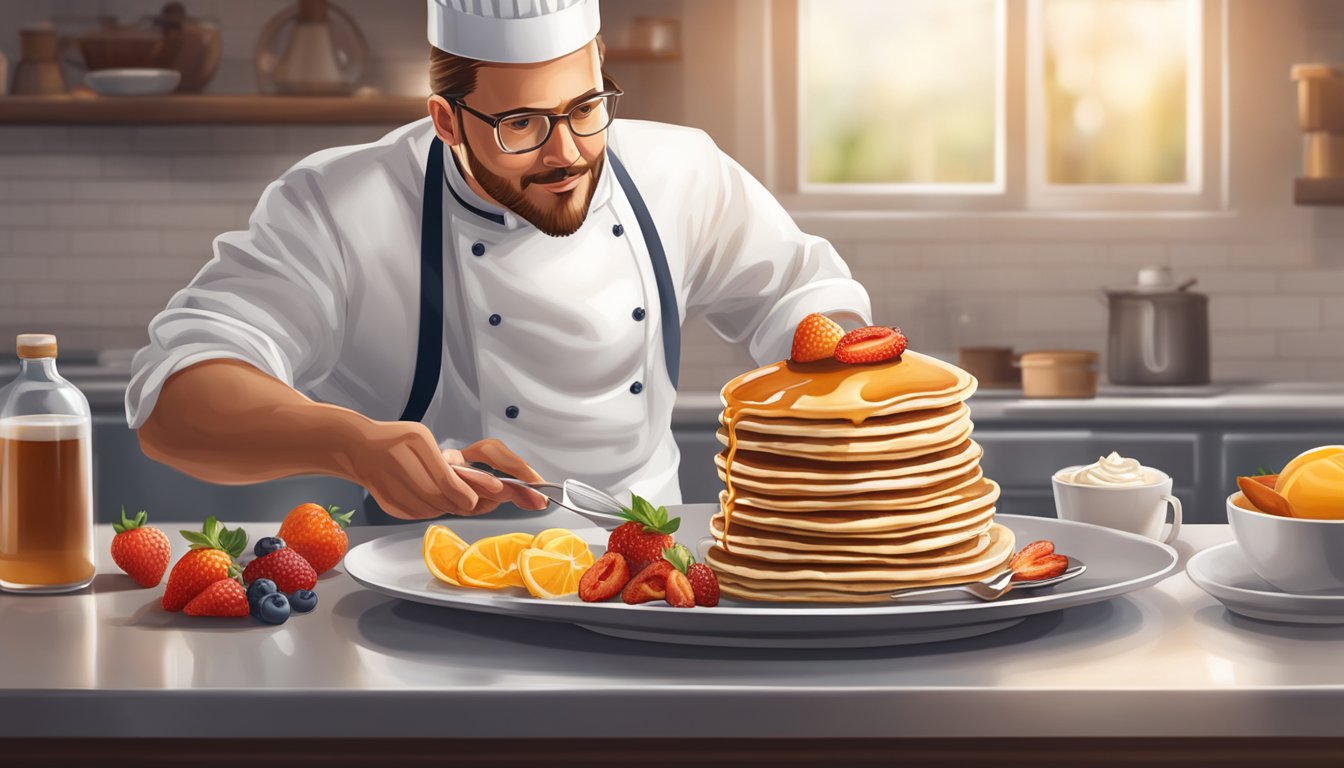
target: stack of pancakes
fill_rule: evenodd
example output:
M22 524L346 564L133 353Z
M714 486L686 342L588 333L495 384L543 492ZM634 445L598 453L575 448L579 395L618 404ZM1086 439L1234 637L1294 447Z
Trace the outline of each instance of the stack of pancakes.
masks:
M725 385L719 440L727 447L715 460L727 487L710 526L717 543L706 555L726 595L751 600L855 602L886 601L893 590L958 582L984 577L1005 567L1014 550L1013 534L992 519L1000 488L980 472L981 447L970 439L972 426L965 401L976 389L974 377L957 367L908 350L899 359L867 365L849 365L830 360L808 363L780 362L744 373Z

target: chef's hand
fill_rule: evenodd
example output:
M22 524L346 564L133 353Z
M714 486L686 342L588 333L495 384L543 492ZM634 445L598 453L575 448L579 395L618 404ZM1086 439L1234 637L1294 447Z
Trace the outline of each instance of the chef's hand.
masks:
M422 424L406 422L374 422L364 424L358 459L355 468L360 484L370 492L388 514L403 519L428 519L446 514L476 515L491 511L501 503L512 502L525 509L543 509L548 501L540 493L506 484L482 472L457 472L449 465L481 461L525 481L538 482L543 480L530 466L498 440L488 439L474 443L461 450L441 450L431 432Z
M442 453L449 465L459 465L474 462L480 462L513 477L526 482L544 482L544 478L502 442L496 439L483 439L467 446L460 451L445 448ZM510 502L523 509L536 510L544 509L549 503L548 499L538 491L500 482L496 479L482 477L483 473L468 471L454 473L474 487L481 497L473 511L458 512L457 514L481 514L491 511L501 503ZM502 491L490 493L483 486L493 487L496 482L502 487Z

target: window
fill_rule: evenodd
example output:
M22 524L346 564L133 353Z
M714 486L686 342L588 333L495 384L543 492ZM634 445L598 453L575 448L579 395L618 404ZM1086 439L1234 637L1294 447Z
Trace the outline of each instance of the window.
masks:
M800 58L803 62L800 124L803 130L803 171L806 185L882 185L892 189L933 185L999 185L1001 178L998 88L1001 72L1000 4L994 0L849 0L840 7L832 1L827 9L810 0L803 4L800 28ZM877 37L881 43L854 45Z
M775 51L791 44L795 58L776 57L776 71L797 79L779 90L776 179L804 207L1027 210L1208 210L1223 206L1221 148L1224 141L1222 83L1223 0L797 0L792 19L775 18Z

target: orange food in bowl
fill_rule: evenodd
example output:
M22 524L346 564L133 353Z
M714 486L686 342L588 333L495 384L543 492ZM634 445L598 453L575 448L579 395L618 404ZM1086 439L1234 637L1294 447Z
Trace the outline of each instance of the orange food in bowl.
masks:
M1274 489L1290 503L1294 517L1316 519L1344 519L1344 446L1332 445L1312 449L1301 454L1292 460L1280 473Z

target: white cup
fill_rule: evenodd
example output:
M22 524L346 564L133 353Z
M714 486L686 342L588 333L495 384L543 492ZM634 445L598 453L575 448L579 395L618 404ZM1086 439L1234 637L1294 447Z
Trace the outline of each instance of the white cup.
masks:
M1168 544L1176 540L1181 526L1182 509L1180 501L1171 494L1173 482L1170 476L1151 468L1143 468L1158 478L1157 482L1138 486L1103 486L1079 484L1067 479L1083 467L1079 465L1059 470L1052 478L1057 515L1060 519L1087 523L1138 534ZM1172 510L1171 530L1163 538L1162 533L1168 504Z

